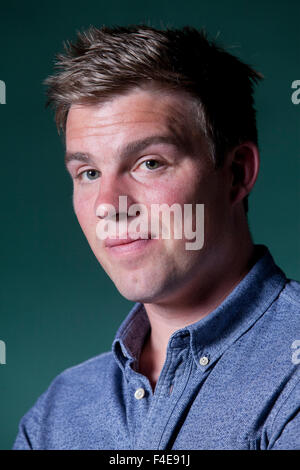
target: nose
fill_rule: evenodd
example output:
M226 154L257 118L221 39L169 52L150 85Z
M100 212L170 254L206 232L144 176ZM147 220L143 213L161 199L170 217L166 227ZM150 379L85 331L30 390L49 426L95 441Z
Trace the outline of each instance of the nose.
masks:
M133 197L130 194L130 189L128 185L115 178L104 177L102 176L98 193L95 203L95 213L98 218L102 220L104 219L108 219L115 216L117 221L122 217L127 217L128 211L129 206L134 203Z

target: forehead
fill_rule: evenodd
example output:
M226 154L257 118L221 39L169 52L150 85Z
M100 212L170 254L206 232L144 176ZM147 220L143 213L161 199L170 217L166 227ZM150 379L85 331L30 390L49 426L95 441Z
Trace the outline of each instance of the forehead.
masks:
M190 99L181 92L148 91L136 89L125 95L117 96L103 103L92 105L76 104L72 105L69 111L66 126L66 141L70 141L88 137L105 137L110 138L124 132L136 132L145 133L159 130L173 134L185 140L190 140L199 135L199 127L196 131L194 116L194 105Z

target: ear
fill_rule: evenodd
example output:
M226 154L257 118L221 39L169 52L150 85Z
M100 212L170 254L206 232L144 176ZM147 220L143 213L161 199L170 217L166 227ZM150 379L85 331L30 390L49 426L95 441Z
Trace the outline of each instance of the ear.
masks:
M231 178L231 200L233 204L241 202L251 191L256 181L258 174L260 161L258 147L252 142L246 142L236 147L231 151L229 153L229 158L228 162L230 166Z

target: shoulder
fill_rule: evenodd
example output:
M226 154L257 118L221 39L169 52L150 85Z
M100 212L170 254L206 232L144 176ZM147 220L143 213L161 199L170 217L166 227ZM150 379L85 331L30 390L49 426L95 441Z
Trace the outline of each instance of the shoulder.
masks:
M40 395L33 405L22 418L19 424L19 430L13 449L34 449L55 448L57 442L61 444L68 435L73 436L77 429L76 418L84 421L84 417L99 414L95 407L105 407L108 394L114 382L116 388L121 382L121 371L114 358L112 352L106 352L67 369L54 378L44 393Z
M77 365L68 368L63 371L52 381L51 385L55 386L61 383L68 383L71 385L82 382L91 384L94 380L98 381L100 377L106 374L115 363L113 353L109 351L96 356L89 359Z
M295 280L287 279L287 283L286 283L285 287L281 293L281 298L287 303L294 306L296 311L297 310L299 314L300 312L300 282L299 282Z
M268 360L270 360L272 354L277 356L278 367L281 364L284 370L289 371L293 364L291 357L293 353L293 345L296 340L300 340L299 333L300 307L300 283L294 280L286 279L285 283L278 295L268 307L257 323L254 329L255 334L260 336L269 352Z
M287 279L285 284L278 296L270 307L269 310L272 315L269 319L272 323L276 322L278 329L274 331L274 335L282 335L283 332L290 333L292 336L299 335L300 304L300 284L298 281Z
M29 413L37 416L45 414L45 410L54 412L57 409L61 410L66 408L70 410L79 403L86 404L93 401L95 398L104 393L106 388L114 375L118 375L118 371L119 367L116 363L112 352L105 352L70 368L66 369L53 379L46 391L38 398Z

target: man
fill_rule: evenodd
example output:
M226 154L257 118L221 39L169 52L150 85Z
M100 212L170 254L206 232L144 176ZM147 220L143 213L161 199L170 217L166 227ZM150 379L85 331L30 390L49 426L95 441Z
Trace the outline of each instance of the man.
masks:
M125 28L91 28L66 47L66 54L58 56L59 73L47 79L49 103L55 107L57 126L66 134L66 165L74 183L73 205L80 225L96 257L123 296L136 303L116 334L111 352L104 353L60 374L21 421L14 449L299 449L299 368L295 350L299 336L300 284L290 281L275 264L267 248L253 243L247 222L248 198L258 176L259 158L252 87L262 76L207 39L204 33L188 27L178 30L159 31L144 25ZM175 237L175 231L181 223L189 225L196 241L194 247L189 230ZM188 213L174 211L168 222L163 217L167 208L191 209ZM152 208L164 204L161 211L153 215ZM162 236L165 228L170 236Z

